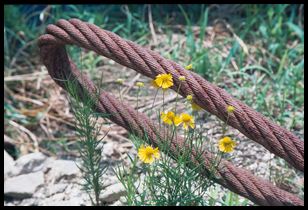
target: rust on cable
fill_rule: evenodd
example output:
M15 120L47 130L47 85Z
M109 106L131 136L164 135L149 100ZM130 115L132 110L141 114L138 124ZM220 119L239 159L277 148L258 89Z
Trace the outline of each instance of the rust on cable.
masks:
M56 83L66 90L65 81L77 81L80 95L87 93L94 96L98 89L90 79L79 71L66 52L65 45L75 45L95 52L151 78L155 78L157 74L168 73L172 74L175 83L172 89L176 91L180 82L178 77L185 76L186 80L181 82L179 93L184 97L188 95L194 95L194 102L238 130L250 139L262 145L271 152L285 160L300 171L304 171L304 142L292 133L271 121L242 102L234 98L224 90L212 84L194 72L188 71L183 67L175 62L164 58L156 52L142 47L131 41L125 40L110 31L104 30L92 24L76 19L65 20L61 19L55 24L48 25L45 34L39 37L38 42L41 58L49 73ZM236 167L230 162L223 159L218 170L219 178L214 181L236 193L249 199L259 205L304 205L303 201L295 195L279 188L266 180L252 175L248 170ZM107 92L102 90L95 107L97 111L110 115L110 120L131 132L141 137L147 136L151 142L156 146L167 137L164 129L160 130L158 126L144 114L135 110L127 104L121 102ZM204 172L208 171L214 155L209 152L204 152L201 160L196 157L197 151L191 153L192 162L196 164L203 164ZM176 135L169 149L174 156L178 155L182 148L187 147L182 137ZM235 107L235 111L230 115L228 121L226 107L229 105Z

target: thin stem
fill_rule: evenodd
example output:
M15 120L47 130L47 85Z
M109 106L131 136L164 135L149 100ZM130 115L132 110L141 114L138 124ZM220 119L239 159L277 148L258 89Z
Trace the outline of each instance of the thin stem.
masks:
M223 138L227 130L227 128L229 117L230 114L228 113L226 122L223 124L222 131L222 136Z
M180 80L179 88L178 86L177 92L175 104L175 113L176 115L177 104L179 92L182 82Z
M163 113L165 109L164 104L165 106L164 101L164 94L165 94L163 89L162 88L163 94ZM165 130L165 126L164 129L164 133L166 133Z
M159 89L157 89L155 94L153 102L151 108L151 114L152 116L154 104L156 100L156 99Z
M162 88L163 94L163 112L165 110L165 106L164 99L165 92Z
M123 102L122 97L121 90L120 86L118 86L119 96L121 102Z
M137 108L136 108L138 111L138 103L139 97L140 87L138 86L137 99Z

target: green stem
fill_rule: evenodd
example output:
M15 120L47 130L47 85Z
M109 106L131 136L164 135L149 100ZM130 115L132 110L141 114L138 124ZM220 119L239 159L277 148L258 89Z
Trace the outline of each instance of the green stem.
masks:
M177 104L179 92L182 82L180 80L179 88L178 86L177 92L175 106L175 113L176 115Z
M163 94L163 112L165 112L164 101L164 94L165 94L163 89L162 88ZM165 131L165 127L162 129L164 129L164 133L167 133Z
M165 109L164 98L165 92L162 88L163 94L163 112Z
M123 102L122 97L121 90L120 86L118 86L119 96L121 102Z
M137 108L136 108L138 111L138 103L139 97L140 87L138 86L137 99Z
M223 124L222 131L222 137L224 137L227 130L227 127L230 114L228 113L226 122Z
M151 108L151 114L152 116L154 104L156 100L156 99L159 89L157 89L155 94L153 102Z

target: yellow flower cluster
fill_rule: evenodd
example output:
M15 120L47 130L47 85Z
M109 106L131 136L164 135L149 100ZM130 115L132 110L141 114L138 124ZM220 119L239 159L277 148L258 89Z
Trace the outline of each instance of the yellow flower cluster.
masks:
M185 113L178 115L171 111L167 112L162 112L160 117L165 124L177 126L182 125L185 130L188 130L189 128L194 129L195 127L195 122L193 116ZM138 155L141 161L147 164L152 164L155 160L160 158L160 155L158 147L154 148L150 146L141 145L141 146L138 150ZM166 90L174 85L172 76L169 72L168 74L161 74L157 75L155 79L153 79L151 83L153 87L158 88L162 88L162 90ZM229 137L225 137L220 139L218 145L220 151L226 153L232 152L237 144ZM186 99L190 104L193 111L198 111L202 109L199 105L194 102L192 95L186 95ZM225 108L228 114L235 112L235 107L229 105ZM137 82L136 86L140 88L145 86L143 82ZM185 81L187 77L183 76L179 76L179 81ZM123 84L124 80L119 78L117 81L118 84ZM185 69L192 70L192 64L191 64L187 66L186 65ZM138 108L138 102L137 105Z
M180 115L176 115L174 112L170 111L168 113L164 112L161 114L161 118L163 122L169 125L174 124L172 125L178 126L181 124L182 124L184 129L187 130L188 130L190 126L192 129L195 128L195 123L193 118L191 115L184 113L183 113Z
M166 112L162 112L161 115L161 119L162 119L164 123L171 125L173 124L177 126L181 123L181 121L180 116L175 115L175 113L171 111L167 112L166 114Z

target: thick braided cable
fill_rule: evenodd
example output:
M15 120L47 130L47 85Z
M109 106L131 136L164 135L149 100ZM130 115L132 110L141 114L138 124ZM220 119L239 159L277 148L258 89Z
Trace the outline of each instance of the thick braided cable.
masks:
M219 175L216 182L243 196L260 205L303 205L303 201L294 195L283 190L266 181L256 177L246 170L237 168L227 161L222 161L218 170ZM42 35L39 40L39 44L41 52L41 57L51 76L57 84L66 89L65 81L69 81L73 82L78 81L77 87L79 87L76 91L81 97L88 93L94 97L97 90L93 83L84 75L80 73L74 63L69 60L63 42L52 36L48 35ZM142 138L147 137L153 145L158 146L160 142L166 139L170 139L163 133L164 129L160 129L144 114L136 111L128 105L122 103L106 92L102 91L95 108L99 112L105 113L110 115L110 120L123 127ZM210 167L214 159L212 153L204 152L201 160L197 157L199 153L196 150L191 153L192 162L196 164L203 164L203 173L206 173ZM180 154L181 150L187 148L183 138L176 136L169 148L175 157Z
M152 78L161 73L171 73L174 79L174 90L178 90L179 76L183 75L187 78L182 84L179 92L184 97L190 94L194 95L195 102L204 109L217 116L222 120L227 122L231 126L237 129L249 138L259 143L276 155L284 159L296 168L302 171L304 170L304 144L302 140L287 130L274 123L242 102L234 98L224 90L208 82L199 75L185 69L175 62L165 59L157 53L141 47L133 42L122 39L117 35L111 32L103 30L93 24L85 23L77 19L72 19L68 21L64 20L60 20L54 25L49 25L46 32L67 44L72 44L95 51L99 54L109 58L142 74ZM228 121L226 108L228 104L235 107L235 111L229 117Z

